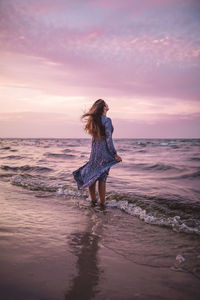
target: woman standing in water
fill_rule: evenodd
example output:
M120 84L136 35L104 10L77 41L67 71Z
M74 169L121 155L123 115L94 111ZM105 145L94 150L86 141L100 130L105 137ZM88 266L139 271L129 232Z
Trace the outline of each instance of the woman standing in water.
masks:
M107 177L109 174L110 167L122 161L121 157L118 155L113 143L112 137L113 129L112 122L110 118L106 116L107 112L109 108L105 101L101 99L97 99L92 106L89 111L81 116L81 119L87 117L87 121L85 125L85 131L89 133L92 137L92 144L90 156L89 161L78 169L73 172L73 176L77 183L78 189L82 189L88 187L91 201L94 206L97 202L96 195L96 183L98 179L98 189L100 201L100 205L103 206L105 202L106 184Z

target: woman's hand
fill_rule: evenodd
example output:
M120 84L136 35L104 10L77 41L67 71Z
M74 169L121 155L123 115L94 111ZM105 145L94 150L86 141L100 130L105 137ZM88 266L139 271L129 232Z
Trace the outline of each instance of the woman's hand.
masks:
M119 155L115 155L115 160L119 162L123 160L122 159Z

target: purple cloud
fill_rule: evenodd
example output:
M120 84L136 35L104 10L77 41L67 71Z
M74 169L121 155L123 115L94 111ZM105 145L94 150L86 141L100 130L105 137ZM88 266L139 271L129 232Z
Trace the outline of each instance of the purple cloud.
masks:
M0 5L0 31L1 57L10 57L2 63L2 84L8 80L21 83L58 96L81 96L91 98L101 95L120 102L122 98L134 103L138 99L149 99L150 106L164 103L169 100L171 106L173 102L194 103L193 107L198 107L200 88L199 80L200 76L200 44L199 33L200 21L199 17L200 7L199 1L173 0L126 1L120 0L83 1L45 0L41 2L34 0L1 0ZM22 60L19 68L18 58Z

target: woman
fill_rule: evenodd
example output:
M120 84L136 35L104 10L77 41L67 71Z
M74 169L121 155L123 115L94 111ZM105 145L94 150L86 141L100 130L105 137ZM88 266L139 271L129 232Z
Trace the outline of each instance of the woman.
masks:
M109 109L108 105L106 104L104 100L100 99L94 102L94 103L88 112L82 115L81 119L88 117L86 124L84 129L92 136L92 144L90 156L89 161L81 167L73 172L73 176L77 183L78 189L82 189L89 186L89 192L92 204L94 205L97 203L96 194L96 182L98 179L98 189L100 201L100 205L103 206L105 202L106 184L107 177L109 173L110 167L116 164L122 160L120 156L118 155L113 143L112 137L113 129L112 122L110 118L105 115Z

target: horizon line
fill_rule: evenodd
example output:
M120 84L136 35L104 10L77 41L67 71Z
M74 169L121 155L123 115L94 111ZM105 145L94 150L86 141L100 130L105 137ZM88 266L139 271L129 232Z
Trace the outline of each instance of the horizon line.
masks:
M75 137L43 137L0 137L0 139L91 139L93 138ZM113 140L122 139L200 139L200 137L139 137L125 137L127 138L121 137L123 138L119 137L117 138L113 138Z

